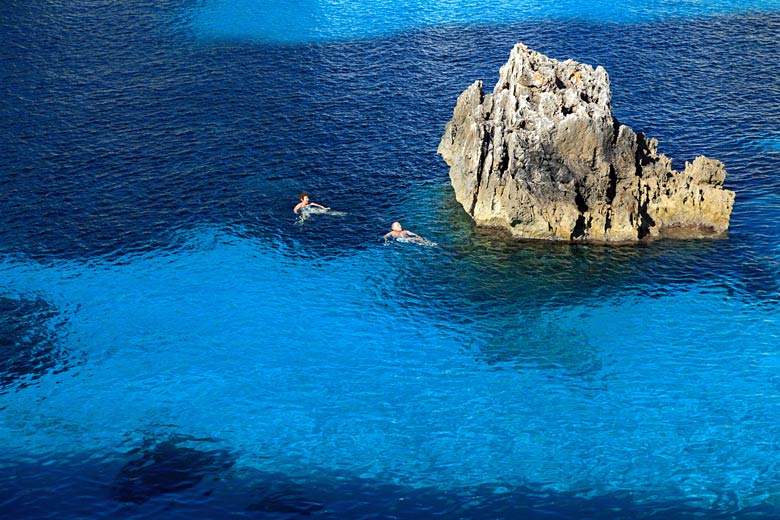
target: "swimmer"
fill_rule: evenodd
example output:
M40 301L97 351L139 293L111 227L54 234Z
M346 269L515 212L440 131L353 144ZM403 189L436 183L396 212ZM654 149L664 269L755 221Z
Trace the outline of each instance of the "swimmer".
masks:
M309 200L309 196L307 192L302 192L300 195L300 202L295 206L293 210L295 214L299 214L300 210L308 207L311 208L319 208L326 211L331 209Z
M398 221L392 223L390 232L386 233L384 236L385 244L389 239L394 239L401 242L407 242L433 246L437 244L431 242L420 236L408 230L404 230Z

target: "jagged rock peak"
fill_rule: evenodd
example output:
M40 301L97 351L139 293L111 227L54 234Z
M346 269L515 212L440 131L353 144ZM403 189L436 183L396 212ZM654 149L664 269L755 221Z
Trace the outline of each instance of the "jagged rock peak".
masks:
M612 114L610 83L606 69L568 60L559 62L518 43L512 50L492 94L485 94L480 80L471 85L459 97L438 149L450 168L450 176L456 197L478 225L505 228L518 238L608 241L630 241L663 236L692 237L718 235L727 231L735 193L723 188L726 173L722 162L699 156L681 172L672 169L670 159L657 152L657 141L620 124Z

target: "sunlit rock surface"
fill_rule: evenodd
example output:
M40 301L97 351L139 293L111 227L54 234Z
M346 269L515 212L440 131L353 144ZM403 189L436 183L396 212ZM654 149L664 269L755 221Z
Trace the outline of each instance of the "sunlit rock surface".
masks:
M450 176L456 197L478 225L505 228L518 238L607 241L631 241L660 236L693 237L718 235L727 232L735 193L723 188L726 172L721 161L699 156L682 171L673 171L670 159L657 152L657 142L619 123L612 113L610 83L606 69L570 61L556 61L517 43L512 50L492 94L484 94L481 80L474 83L459 96L452 119L447 125L438 150L450 168Z

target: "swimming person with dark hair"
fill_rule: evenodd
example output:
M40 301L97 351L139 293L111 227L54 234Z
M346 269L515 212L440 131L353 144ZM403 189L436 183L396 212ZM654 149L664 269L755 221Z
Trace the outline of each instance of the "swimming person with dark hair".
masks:
M324 211L328 211L330 208L311 201L309 200L309 196L307 192L302 192L300 195L300 202L295 206L293 210L295 214L299 214L300 211L305 208L318 208Z
M437 244L428 240L408 230L404 230L398 221L392 223L390 232L386 233L383 237L386 243L391 239L401 242L414 243L429 246L434 246Z

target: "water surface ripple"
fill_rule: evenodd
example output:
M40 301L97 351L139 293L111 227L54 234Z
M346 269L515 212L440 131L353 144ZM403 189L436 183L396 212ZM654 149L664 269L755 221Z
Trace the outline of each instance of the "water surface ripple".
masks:
M292 6L283 25L274 25L275 2L68 2L11 1L0 4L0 348L0 516L18 518L211 518L238 515L265 518L778 518L779 463L780 227L780 86L775 65L780 37L780 16L774 3L662 3L654 16L630 2L622 13L612 2L531 4L514 17L514 2L503 2L483 17L472 3L321 3ZM727 239L659 242L629 246L520 242L474 227L455 200L436 147L459 93L478 78L490 85L517 41L554 57L605 66L611 76L614 111L620 121L655 138L679 168L700 153L723 160L737 198ZM439 244L434 248L381 241L393 219ZM301 223L291 212L301 190L344 215L315 215ZM383 23L365 23L372 8L388 14Z

